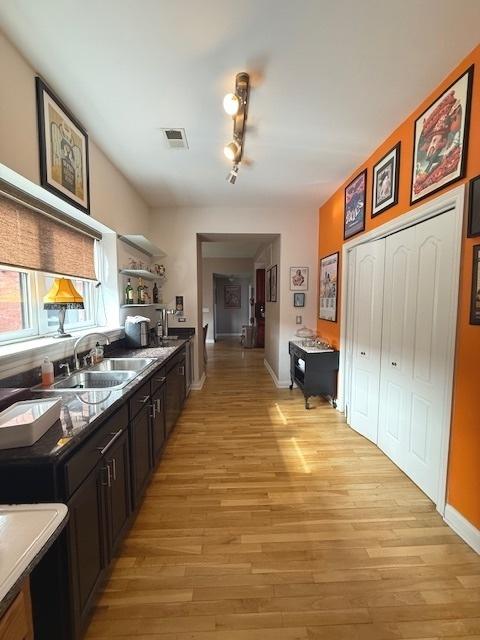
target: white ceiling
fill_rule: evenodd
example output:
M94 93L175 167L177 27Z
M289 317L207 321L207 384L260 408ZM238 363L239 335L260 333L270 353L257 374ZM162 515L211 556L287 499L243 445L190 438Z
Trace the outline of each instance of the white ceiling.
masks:
M250 240L252 241L234 242L236 241L214 242L206 242L202 243L202 256L205 258L253 258L258 252L263 243L260 241Z
M152 206L230 205L234 194L236 206L319 206L348 174L387 136L479 41L480 0L242 0L101 0L0 0L0 26L77 115L94 138ZM222 154L223 144L231 139L232 122L222 111L222 96L233 88L235 73L244 70L251 73L253 82L245 152L246 162L235 185L225 182L228 165ZM185 127L190 147L188 151L167 150L160 127Z

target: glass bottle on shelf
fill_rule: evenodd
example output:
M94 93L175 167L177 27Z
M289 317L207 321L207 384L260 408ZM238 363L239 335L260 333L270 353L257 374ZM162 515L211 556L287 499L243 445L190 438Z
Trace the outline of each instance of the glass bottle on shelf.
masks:
M159 298L158 294L159 292L158 287L156 282L155 282L153 287L152 294L153 300L152 300L154 304L157 304L159 302Z
M131 284L130 278L128 278L127 285L125 291L125 304L133 304L134 301L133 288Z
M144 304L144 290L143 281L141 277L139 279L139 283L137 289L137 300L138 304Z

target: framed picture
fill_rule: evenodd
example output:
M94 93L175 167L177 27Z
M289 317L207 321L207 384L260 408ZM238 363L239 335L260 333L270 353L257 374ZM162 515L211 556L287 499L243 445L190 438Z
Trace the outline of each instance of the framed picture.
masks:
M366 184L367 178L367 169L355 177L345 189L344 222L344 238L345 240L362 231L365 229Z
M231 285L224 285L224 309L241 309L241 285L237 284Z
M272 267L271 266L270 273L271 271L270 280L270 292L271 290L270 301L273 302L277 302L277 265L276 265Z
M468 220L468 237L475 237L480 235L480 175L470 181L469 188Z
M337 322L337 304L338 282L338 272L339 252L324 257L320 261L319 304L319 318L325 320Z
M473 65L461 76L416 120L414 130L414 151L412 172L411 199L412 204L462 178L465 172L467 152L472 82L473 78Z
M290 267L290 291L308 291L308 273L309 271L308 267Z
M304 307L305 305L305 293L301 293L297 292L298 293L294 293L294 307Z
M472 281L471 303L470 316L470 324L475 325L480 325L480 245L475 245L473 248L473 258Z
M399 142L396 146L387 153L373 168L372 218L398 203L400 156L401 143Z
M271 301L271 270L267 268L266 273L266 301L269 302Z
M37 117L38 121L40 164L40 176L42 186L83 211L89 214L90 205L89 198L89 174L88 137L85 130L40 78L36 76Z

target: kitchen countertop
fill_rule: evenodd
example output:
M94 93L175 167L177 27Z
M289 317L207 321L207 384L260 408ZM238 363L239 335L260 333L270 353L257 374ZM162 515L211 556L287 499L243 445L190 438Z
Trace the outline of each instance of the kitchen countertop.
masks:
M304 341L309 339L303 338L293 338L289 341L307 353L316 353L333 352L334 350L332 347L327 349L314 346L305 346Z
M138 374L131 382L121 389L105 389L89 391L62 392L62 393L35 391L31 397L59 397L62 401L61 418L33 446L4 450L0 450L0 465L13 465L34 460L38 462L50 462L70 453L73 447L92 434L97 426L118 409L157 369L164 365L186 344L187 340L177 339L167 346L136 349L121 348L113 351L109 357L144 357L155 358L154 362Z
M31 505L0 505L0 617L4 613L19 591L23 582L35 567L58 536L67 522L68 510L65 504L35 504Z

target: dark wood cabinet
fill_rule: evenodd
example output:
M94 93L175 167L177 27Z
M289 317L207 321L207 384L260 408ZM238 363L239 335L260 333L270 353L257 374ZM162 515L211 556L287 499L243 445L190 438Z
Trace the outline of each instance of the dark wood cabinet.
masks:
M106 552L105 519L103 492L107 478L106 467L99 464L90 473L67 503L69 509L68 540L68 570L72 593L74 638L79 637L85 625L93 596L96 588L102 577L106 564L105 556Z
M131 421L130 426L131 459L132 467L132 502L135 509L143 492L148 482L152 468L151 443L151 430L150 423L152 412L150 401L148 401Z
M107 477L107 486L104 491L105 496L108 530L108 559L112 558L120 542L128 522L131 511L130 472L130 463L128 434L126 430L107 453L105 461Z
M152 454L154 465L159 460L164 444L166 436L165 431L165 389L163 383L161 387L152 392L151 400L152 402Z
M291 390L295 383L304 394L305 402L305 408L309 410L309 396L322 396L330 398L334 408L336 407L337 393L337 376L339 365L339 351L323 350L308 347L304 348L298 344L289 341Z
M181 412L185 399L186 390L185 383L185 357L176 360L173 366L167 371L166 380L166 407L165 411L166 431L166 438L170 434Z

